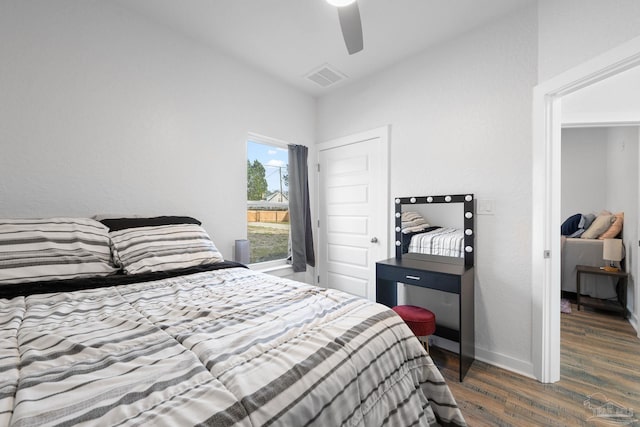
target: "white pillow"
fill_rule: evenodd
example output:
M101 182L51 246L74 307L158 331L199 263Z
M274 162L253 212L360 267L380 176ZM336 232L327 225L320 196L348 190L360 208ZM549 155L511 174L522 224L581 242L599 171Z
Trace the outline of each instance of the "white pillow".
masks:
M409 211L410 212L403 212L401 216L401 225L402 233L406 234L412 232L417 232L425 229L430 226L425 219L418 213Z
M596 239L602 234L607 231L612 224L616 219L615 215L606 214L602 214L597 217L589 227L581 236L581 238L590 239Z

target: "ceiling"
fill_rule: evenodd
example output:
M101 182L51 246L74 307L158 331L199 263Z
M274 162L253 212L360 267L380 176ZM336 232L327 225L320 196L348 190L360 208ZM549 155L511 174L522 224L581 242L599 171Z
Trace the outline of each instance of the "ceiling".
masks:
M314 96L318 96L373 73L429 47L471 30L534 1L524 0L358 0L364 36L364 50L351 56L347 52L340 29L337 11L323 0L116 0L123 7L142 14L150 19L200 41ZM307 74L327 64L348 77L332 86L324 88L306 78Z

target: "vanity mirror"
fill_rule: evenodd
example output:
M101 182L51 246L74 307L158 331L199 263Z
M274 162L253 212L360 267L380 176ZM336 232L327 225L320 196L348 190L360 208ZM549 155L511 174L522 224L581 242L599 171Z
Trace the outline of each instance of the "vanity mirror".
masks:
M404 257L418 259L436 256L458 258L464 258L464 265L468 267L474 265L475 242L475 202L473 194L445 195L413 197L402 197L394 199L395 207L395 249L396 259L400 260Z
M457 297L457 318L449 326L440 317L435 299L430 300L430 308L436 315L436 328L435 335L458 343L459 365L459 379L462 380L475 358L475 302L474 298L475 212L475 203L473 194L450 195L394 198L395 212L395 248L396 256L376 263L376 301L392 308L398 304L398 283L446 293ZM451 312L450 308L445 307L446 312Z

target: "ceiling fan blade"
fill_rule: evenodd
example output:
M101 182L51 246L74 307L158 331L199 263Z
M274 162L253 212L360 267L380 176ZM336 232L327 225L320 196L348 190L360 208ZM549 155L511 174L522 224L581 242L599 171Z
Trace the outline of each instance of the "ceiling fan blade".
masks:
M360 51L363 49L363 37L361 20L357 1L347 6L337 8L344 40L349 54L351 55Z

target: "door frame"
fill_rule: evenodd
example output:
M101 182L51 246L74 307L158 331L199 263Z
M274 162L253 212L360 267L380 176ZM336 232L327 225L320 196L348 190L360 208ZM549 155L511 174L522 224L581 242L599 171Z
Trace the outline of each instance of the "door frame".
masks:
M557 235L561 224L560 212L561 168L561 97L640 65L640 36L627 42L536 86L533 91L532 190L532 356L535 377L544 384L560 381L560 240ZM639 296L636 288L634 309L637 317Z
M375 174L376 179L375 186L380 189L379 194L384 195L379 200L377 209L380 213L380 224L376 227L375 234L378 238L380 246L385 249L383 253L385 253L384 257L388 258L391 251L389 244L390 229L389 224L390 218L389 213L391 208L389 188L389 161L390 125L386 125L377 128L329 140L316 144L316 164L319 165L320 155L322 151L378 138L380 142L378 146L381 170ZM320 222L320 172L319 167L316 170L316 192L318 200L316 211L316 216ZM319 252L322 245L327 243L323 241L323 235L318 228L318 223L316 223ZM323 261L319 256L318 263L318 272L323 270L321 264ZM375 302L375 279L374 281L373 294L367 293ZM372 266L371 277L375 278L375 266ZM314 283L321 285L323 284L318 282L318 275L315 276ZM320 226L326 226L326 224L320 224Z

